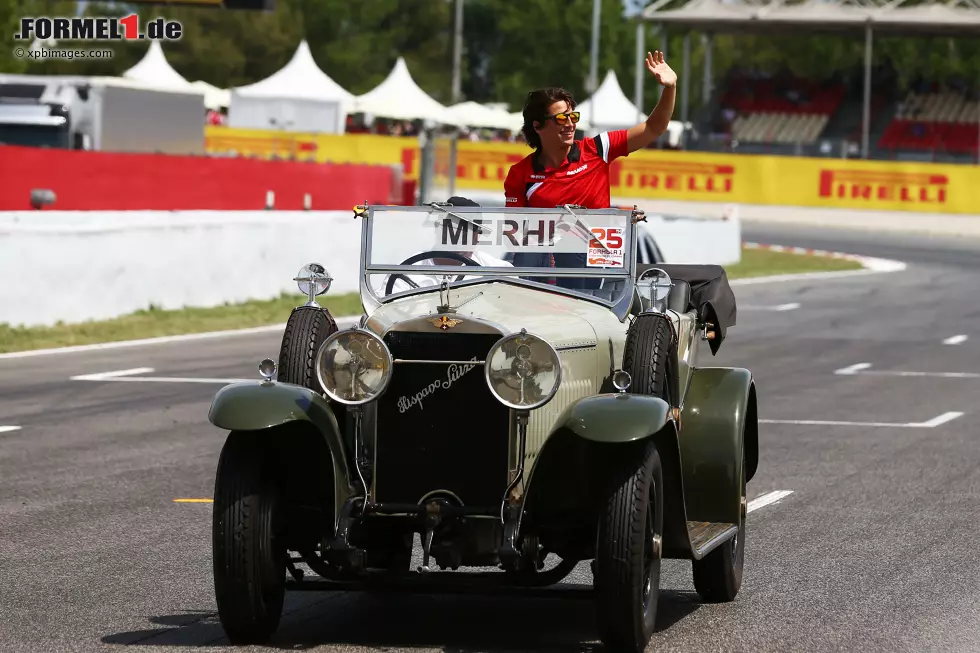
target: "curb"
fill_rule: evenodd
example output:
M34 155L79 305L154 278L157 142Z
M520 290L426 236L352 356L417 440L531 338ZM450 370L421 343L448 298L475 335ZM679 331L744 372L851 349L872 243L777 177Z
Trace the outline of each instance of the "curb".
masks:
M770 277L759 277L759 279L806 278L819 278L812 275L819 275L823 276L832 275L837 277L870 272L878 273L903 271L907 268L907 264L901 261L873 257L869 257L846 253L819 249L777 245L743 241L742 247L746 249L756 249L769 251L821 257L852 261L860 264L866 269L862 271L847 271L819 273L805 273L798 275L777 275Z

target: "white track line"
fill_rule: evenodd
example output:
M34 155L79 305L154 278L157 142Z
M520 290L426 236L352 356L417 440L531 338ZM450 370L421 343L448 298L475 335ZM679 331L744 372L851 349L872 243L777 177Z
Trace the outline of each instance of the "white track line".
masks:
M250 328L218 331L176 335L134 340L119 341L45 349L30 350L17 352L0 353L0 360L22 358L58 354L76 353L152 345L230 337L281 331L285 329L285 323ZM360 316L345 316L334 318L339 328L343 329L360 321Z
M258 377L252 379L232 378L183 377L124 377L122 378L108 378L103 380L108 381L131 382L170 383L193 383L216 384L228 384L241 382L260 381Z
M258 379L217 378L197 377L182 377L136 376L153 372L154 368L145 367L99 373L73 376L69 380L80 381L107 381L130 382L155 382L178 383L217 383L224 384L254 380Z
M745 305L737 307L740 310L760 311L783 312L799 309L802 305L799 303L787 303L785 304L765 306L767 305Z
M94 381L113 380L122 377L141 374L145 374L153 372L155 368L145 367L135 368L98 373L72 376L69 380Z
M864 363L859 363L843 368L836 370L834 373L838 375L852 375L871 367L871 363L862 362Z
M930 372L908 371L870 370L872 364L868 363L859 363L854 365L836 370L834 374L841 375L859 375L899 377L953 378L970 379L980 378L980 373L966 372Z
M16 431L21 429L21 426L9 425L0 425L0 433L4 433Z
M793 493L793 490L775 491L764 494L747 503L747 512L752 512L758 509L775 503L786 497Z
M934 428L963 416L963 412L949 411L924 422L905 423L869 422L847 421L817 420L790 420L760 419L758 423L775 424L800 425L841 426L870 427L913 428Z
M964 342L968 339L968 335L955 335L950 337L943 340L943 345L956 345L960 344Z

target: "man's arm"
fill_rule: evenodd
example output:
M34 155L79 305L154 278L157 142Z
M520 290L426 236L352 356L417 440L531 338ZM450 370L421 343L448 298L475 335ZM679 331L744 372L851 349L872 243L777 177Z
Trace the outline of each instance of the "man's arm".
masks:
M677 76L675 72L665 63L663 53L657 51L653 54L647 52L646 63L647 68L660 84L664 87L659 102L645 121L628 129L627 134L627 147L629 153L648 146L662 134L666 131L673 113L675 104Z

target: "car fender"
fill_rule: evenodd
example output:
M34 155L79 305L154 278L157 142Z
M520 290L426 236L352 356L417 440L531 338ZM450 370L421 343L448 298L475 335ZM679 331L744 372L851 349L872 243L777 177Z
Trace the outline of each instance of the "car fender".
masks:
M566 428L584 439L596 442L631 442L647 437L660 430L667 421L670 409L669 405L664 400L657 397L624 393L599 394L580 399L569 406L558 421L559 427Z
M695 521L739 523L741 511L741 477L744 473L747 481L753 477L758 464L758 436L755 385L751 372L746 368L697 368L693 373L682 411L679 443L688 519ZM741 452L744 445L746 466L743 470Z
M305 421L313 425L324 439L332 458L334 475L336 515L345 501L354 494L354 485L338 423L329 403L322 396L307 388L289 383L256 381L232 383L223 387L216 393L208 413L209 421L217 427L232 431L259 431L273 428L290 422Z
M604 482L605 472L599 461L603 459L603 451L650 439L654 442L660 455L664 484L664 525L663 540L665 557L691 558L692 547L688 534L684 483L679 450L677 423L668 417L670 408L665 401L657 397L625 393L610 393L583 398L568 407L535 459L527 479L526 507L538 517L566 509L581 511L588 505L589 520L594 521L595 511L602 507L592 504L598 495L594 494ZM587 540L586 545L594 540L594 533ZM579 552L587 557L587 549Z

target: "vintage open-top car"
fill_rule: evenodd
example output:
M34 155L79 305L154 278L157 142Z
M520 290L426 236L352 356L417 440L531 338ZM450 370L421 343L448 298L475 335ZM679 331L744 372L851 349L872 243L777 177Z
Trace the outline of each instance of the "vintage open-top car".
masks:
M758 465L757 398L749 370L695 365L702 341L715 353L735 320L735 300L722 267L710 265L636 265L638 209L496 208L444 205L356 207L354 218L363 221L359 280L365 317L344 330L314 298L328 290L331 279L322 265L308 264L296 279L310 301L294 310L287 321L278 360L262 360L259 380L223 386L211 404L209 419L228 433L217 468L213 520L213 571L219 618L232 643L266 641L278 627L285 590L343 590L488 591L556 585L581 563L590 561L599 635L610 651L643 651L654 629L662 558L691 559L695 588L705 601L732 601L742 581L747 485ZM422 564L412 565L416 533Z

